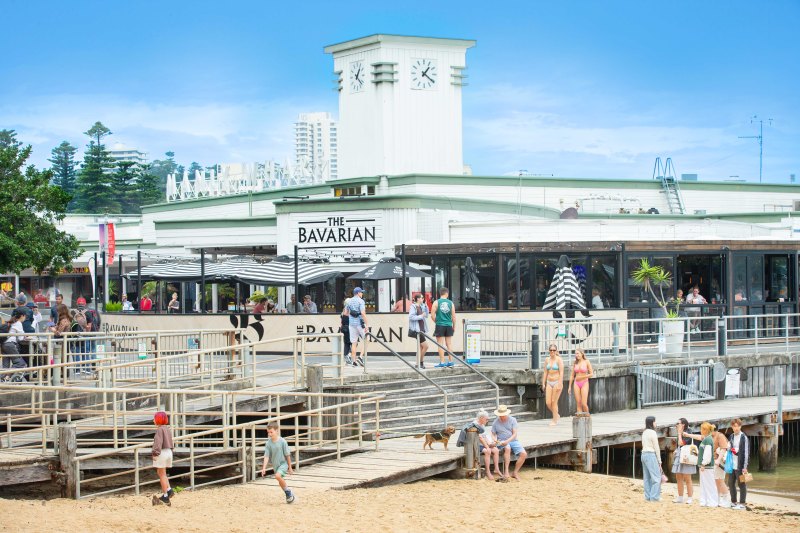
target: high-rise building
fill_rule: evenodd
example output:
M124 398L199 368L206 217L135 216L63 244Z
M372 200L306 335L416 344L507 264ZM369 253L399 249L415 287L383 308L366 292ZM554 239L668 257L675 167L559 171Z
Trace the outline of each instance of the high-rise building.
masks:
M313 176L314 181L325 181L338 178L338 174L337 151L338 153L337 125L329 113L323 112L315 113L300 113L295 126L296 143L295 148L295 164L303 174Z
M109 150L110 157L117 162L131 162L143 165L147 163L147 153L127 146L121 143L115 143Z

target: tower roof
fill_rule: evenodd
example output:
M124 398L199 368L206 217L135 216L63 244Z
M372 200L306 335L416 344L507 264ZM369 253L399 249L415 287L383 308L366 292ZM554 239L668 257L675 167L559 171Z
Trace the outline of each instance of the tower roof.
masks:
M381 43L416 44L423 44L439 46L449 46L463 48L470 48L476 45L476 40L442 38L418 36L410 36L387 34L375 34L340 43L327 46L323 49L325 53L333 54L344 51Z

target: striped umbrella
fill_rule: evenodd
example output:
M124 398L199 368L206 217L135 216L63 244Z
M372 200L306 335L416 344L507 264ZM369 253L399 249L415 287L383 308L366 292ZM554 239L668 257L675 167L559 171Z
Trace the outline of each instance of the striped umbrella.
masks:
M236 280L247 284L274 286L289 286L295 284L294 262L277 261L250 266L239 271L232 277ZM316 264L301 262L298 266L298 275L297 284L308 285L323 282L333 278L342 277L341 273L320 264Z
M580 286L571 266L571 260L565 255L561 255L558 261L556 270L544 303L542 309L548 309L561 310L576 309L585 310L586 308Z
M173 262L161 262L141 268L141 278L149 280L189 281L199 281L201 278L201 266L199 261L192 261L186 262L177 261ZM205 279L212 281L220 281L231 277L224 264L209 261L205 261ZM125 277L132 280L138 278L139 272L134 271L126 274Z

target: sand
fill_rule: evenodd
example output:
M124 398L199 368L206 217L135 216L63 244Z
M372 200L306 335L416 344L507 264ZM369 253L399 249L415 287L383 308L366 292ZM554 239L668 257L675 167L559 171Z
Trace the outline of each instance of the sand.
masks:
M520 532L549 530L614 531L679 531L691 524L735 524L740 531L800 531L800 513L788 507L756 504L754 511L740 511L673 504L674 486L667 486L661 502L650 503L643 501L641 481L556 470L525 468L520 482L499 483L486 481L448 480L430 480L407 485L347 491L327 491L297 490L297 502L288 506L278 488L261 485L243 485L185 491L175 496L172 507L151 505L150 494L138 496L114 496L82 501L59 499L45 501L0 499L0 529L6 531L57 532L160 531L229 531L242 532L265 531L405 532L483 531L507 531Z

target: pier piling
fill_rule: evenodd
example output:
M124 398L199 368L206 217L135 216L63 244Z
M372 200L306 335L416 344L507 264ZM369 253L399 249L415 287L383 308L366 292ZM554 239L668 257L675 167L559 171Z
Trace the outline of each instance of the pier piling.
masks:
M577 458L575 465L575 470L591 474L592 470L593 459L592 455L593 451L592 446L592 428L591 415L587 414L576 414L572 420L573 437L576 441L575 447Z

